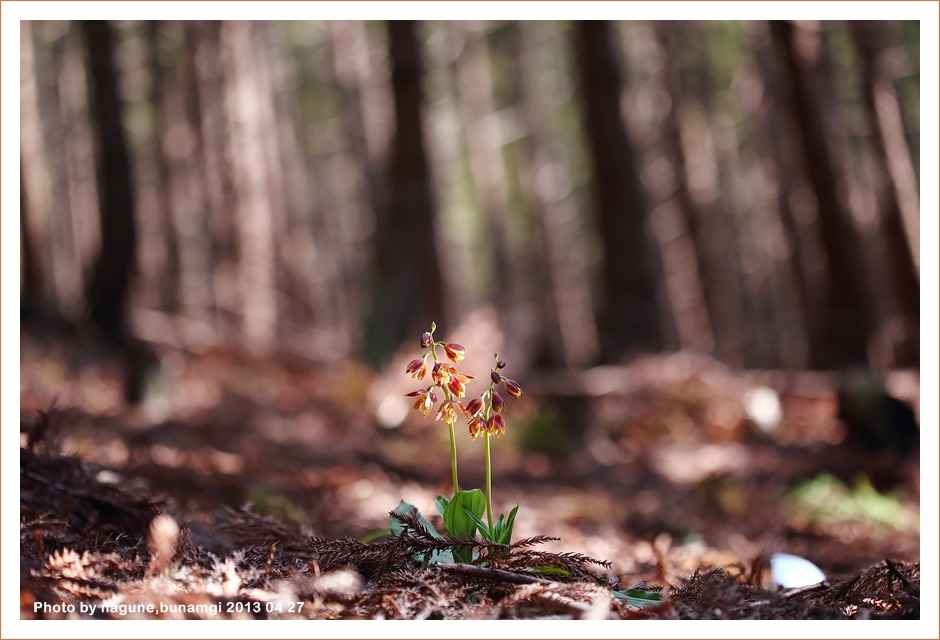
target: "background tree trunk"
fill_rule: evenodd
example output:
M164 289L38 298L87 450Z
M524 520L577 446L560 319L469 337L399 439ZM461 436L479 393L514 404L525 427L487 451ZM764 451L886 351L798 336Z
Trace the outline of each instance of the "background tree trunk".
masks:
M389 146L387 176L387 204L377 220L375 238L375 278L372 290L372 305L366 325L366 355L374 362L380 362L411 334L417 335L431 319L441 318L444 310L444 294L437 253L435 206L422 123L423 102L421 53L414 21L397 20L388 22L389 51L394 109L394 132Z
M777 214L782 230L788 259L784 261L785 272L779 275L789 283L778 296L777 305L780 310L776 315L778 327L773 333L777 347L777 357L785 367L802 368L808 362L809 333L819 326L819 289L812 276L812 264L818 262L814 257L818 249L808 241L807 225L801 221L795 210L793 196L800 191L802 176L795 169L791 156L792 142L786 131L787 115L781 88L783 71L777 63L772 44L768 42L770 27L765 25L752 35L756 61L765 91L762 106L758 111L756 121L764 148L761 154L766 156L770 165L768 178L772 185Z
M221 23L217 21L184 22L183 33L186 50L186 66L191 124L198 142L194 150L195 160L199 165L193 169L202 180L201 195L205 198L207 237L203 239L208 253L203 262L207 271L204 275L211 284L212 302L209 331L193 332L193 337L201 341L232 333L223 329L241 314L238 302L236 233L233 213L236 207L232 160L228 153L229 125L226 108L225 64L221 35ZM191 113L198 104L198 114ZM222 322L225 317L230 319L229 323Z
M132 170L122 123L122 114L117 75L114 64L114 38L111 26L105 21L87 21L82 23L88 55L90 91L98 162L101 244L87 293L89 316L94 323L109 340L117 344L124 344L129 337L128 313L129 284L135 265L136 240Z
M223 23L222 36L226 75L227 109L231 136L229 150L233 166L236 208L238 260L237 275L241 317L240 321L247 347L255 353L263 353L275 346L278 319L277 276L274 240L276 220L282 214L271 190L267 138L273 134L275 124L271 116L270 95L259 76L265 66L258 61L263 54L257 43L255 31L261 23L237 21Z
M48 163L45 153L39 110L40 103L35 73L34 48L31 23L22 23L21 28L20 61L21 65L20 86L20 231L21 253L21 317L29 317L53 310L54 300L48 298L50 293L45 282L47 267L41 260L46 259L49 267L54 264L48 252L44 254L37 249L48 242L50 210Z
M520 114L527 133L523 141L525 157L524 192L534 213L540 251L534 255L540 306L543 317L539 362L541 366L584 367L594 363L599 355L599 344L590 277L585 267L583 218L575 210L570 169L575 149L559 149L557 132L560 105L556 95L559 90L567 91L574 80L569 76L553 77L559 69L547 56L539 56L537 52L557 49L550 44L561 39L542 23L528 22L519 25L519 102Z
M895 365L908 366L919 363L920 295L918 242L910 239L919 237L920 203L916 175L904 135L904 126L896 92L885 66L883 23L853 21L848 23L861 61L863 89L876 159L876 185L882 237L886 254L893 318L882 330L893 348Z
M148 348L133 335L129 314L130 284L136 268L137 241L132 166L124 131L118 76L115 66L115 39L111 25L104 21L87 21L82 24L88 58L88 71L92 124L96 141L101 243L87 291L87 306L90 319L105 340L117 348L124 365L124 399L131 405L142 403L148 391L148 383L159 370L159 362Z
M164 238L159 275L160 304L171 314L180 310L181 269L178 238L173 222L173 200L171 196L171 161L166 151L165 139L172 123L167 112L166 96L167 80L160 54L161 21L153 20L146 23L146 37L151 83L149 97L153 114L152 144L156 203L158 210L152 213L160 219L159 229Z
M36 250L36 244L28 224L29 193L24 184L25 168L21 160L20 175L20 271L21 275L20 314L21 318L28 319L41 314L44 309L43 298L43 274Z
M657 296L657 276L654 266L655 251L647 227L648 202L641 183L634 151L620 111L622 84L620 65L616 55L617 49L609 23L601 21L578 21L573 26L573 38L580 94L583 106L583 120L592 168L596 220L600 239L603 246L602 279L598 316L601 340L601 361L617 362L629 351L639 349L655 351L665 346Z
M799 137L804 167L817 202L821 237L826 257L827 276L820 328L811 332L810 358L812 367L823 368L861 365L867 363L867 343L873 327L873 315L864 286L864 259L855 228L840 193L826 126L821 109L817 102L820 92L815 89L813 63L798 46L799 27L788 21L773 21L771 25L771 32L785 70L793 122Z

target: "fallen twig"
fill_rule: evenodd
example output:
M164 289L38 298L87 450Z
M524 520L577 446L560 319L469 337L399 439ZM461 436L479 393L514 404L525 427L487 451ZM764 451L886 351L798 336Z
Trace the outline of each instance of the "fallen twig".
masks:
M550 580L532 576L528 576L510 571L461 563L439 563L435 566L450 572L514 584L531 584L535 583L548 584L558 584Z
M782 597L789 599L790 598L819 590L827 589L831 586L827 581L823 581L816 584L782 590L781 593Z

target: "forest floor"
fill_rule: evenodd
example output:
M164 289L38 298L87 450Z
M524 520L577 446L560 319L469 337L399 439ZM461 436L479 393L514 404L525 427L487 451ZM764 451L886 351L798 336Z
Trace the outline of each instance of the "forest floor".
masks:
M143 410L123 411L119 363L73 343L24 335L21 344L21 618L350 619L489 619L534 618L625 619L799 619L920 618L919 456L865 451L844 437L832 388L782 396L783 420L772 429L758 429L746 410L750 377L709 361L665 355L635 363L638 384L590 399L590 425L573 437L535 389L510 407L507 434L494 442L494 507L500 512L519 504L514 540L532 539L530 545L488 555L486 562L425 564L413 558L423 550L373 533L389 527L389 513L404 499L439 528L434 496L451 490L447 432L440 422L401 413L401 392L410 390L403 368L393 379L352 362L318 366L294 357L253 358L221 349L200 354L162 353L163 379ZM777 551L799 555L819 565L829 580L811 589L774 588L768 558ZM481 442L459 441L461 481L471 487L483 485Z

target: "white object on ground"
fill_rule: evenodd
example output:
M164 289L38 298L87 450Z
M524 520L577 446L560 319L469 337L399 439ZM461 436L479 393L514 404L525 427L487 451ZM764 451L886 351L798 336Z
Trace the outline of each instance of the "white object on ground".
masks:
M784 589L798 588L817 584L826 580L826 576L818 566L806 559L795 555L784 553L774 553L770 559L771 571L774 584Z

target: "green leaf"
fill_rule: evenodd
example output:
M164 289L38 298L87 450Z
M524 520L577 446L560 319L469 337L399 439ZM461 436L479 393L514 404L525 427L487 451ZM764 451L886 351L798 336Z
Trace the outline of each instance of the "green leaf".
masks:
M458 537L473 537L478 527L477 519L485 512L485 497L480 489L473 489L468 491L457 492L451 501L446 505L443 516L445 528L450 535ZM475 515L476 519L470 516Z
M465 509L465 512L469 518L470 518L475 522L477 526L484 538L488 540L492 540L490 531L488 525L483 521L481 517L475 514L468 509Z
M443 516L445 528L450 535L457 537L473 537L477 531L479 517L485 510L485 499L480 489L474 489L467 491L457 492L454 497L445 507ZM474 553L472 546L462 546L454 549L453 554L456 561L461 562L472 562Z
M447 497L442 495L438 495L436 499L436 504L437 510L440 516L443 517L446 506L450 503L451 499Z
M518 504L511 511L508 518L504 522L504 516L501 514L494 525L493 530L493 541L499 544L509 545L511 542L512 532L514 524L514 520L518 511Z
M617 591L613 591L612 595L621 600L629 606L647 609L655 608L662 603L663 598L662 593L636 588Z
M542 567L536 567L524 569L527 573L556 576L565 577L573 577L574 572L566 568L555 566L546 566Z
M431 535L436 538L443 538L430 523L420 514L415 506L402 500L399 505L392 513L403 515L413 513L417 514L420 523L425 530ZM455 557L451 550L446 550L435 551L430 554L417 554L413 557L417 560L424 559L428 564L445 563L454 563ZM389 531L393 535L399 536L404 530L404 526L394 517L390 517Z
M429 554L416 554L415 559L419 559L419 556L423 556L427 564L447 563L462 562L467 561L457 557L455 554L456 550L443 549L445 550L434 551Z
M420 514L415 506L402 500L399 505L392 513L401 515L405 515L413 512L418 515L419 521L429 534L437 538L442 538L443 536L437 532L433 525L422 516ZM405 527L394 517L390 517L389 529L392 535L400 535Z

